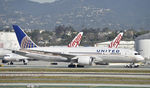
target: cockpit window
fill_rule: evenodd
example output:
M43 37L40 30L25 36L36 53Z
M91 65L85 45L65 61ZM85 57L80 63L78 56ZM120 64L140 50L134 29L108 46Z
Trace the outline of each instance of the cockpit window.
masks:
M135 55L140 55L140 53L135 53Z

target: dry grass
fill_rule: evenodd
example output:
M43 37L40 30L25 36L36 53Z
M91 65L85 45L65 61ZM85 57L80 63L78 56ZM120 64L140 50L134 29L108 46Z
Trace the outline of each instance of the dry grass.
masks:
M122 73L150 73L150 70L143 70L139 69L141 70L127 69L120 69L122 70L118 69L120 70L112 69L91 69L85 68L87 69L80 68L82 69L78 68L61 68L59 69L55 68L57 69L47 68L0 68L0 72L107 72Z
M101 83L116 84L150 84L150 78L137 78L121 77L74 77L70 76L72 77L60 76L42 76L36 77L16 76L0 76L0 83ZM43 79L45 80L42 80Z

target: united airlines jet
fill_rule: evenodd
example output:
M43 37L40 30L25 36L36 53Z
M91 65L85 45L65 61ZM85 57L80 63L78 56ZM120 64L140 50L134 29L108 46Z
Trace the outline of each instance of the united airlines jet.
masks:
M4 52L1 52L0 56L2 57L2 63L9 63L7 64L13 65L14 63L12 62L23 62L24 66L25 64L26 66L29 61L33 61L37 59L35 59L31 58L19 55L18 55L10 52L12 51L8 50L2 49L4 50L0 50ZM83 33L84 32L79 32L77 36L75 36L75 37L68 46L69 47L78 47L80 43ZM27 38L23 40L24 42L23 41L22 43L22 47L20 48L24 48L23 44L24 45L23 43L25 43L25 42L27 39ZM35 46L33 47L38 47L34 42ZM53 64L58 64L56 63L50 63ZM29 41L32 42L34 41ZM3 51L8 51L6 52Z
M70 67L83 67L87 65L92 65L95 63L101 62L112 63L133 63L129 66L131 67L134 66L134 63L140 62L144 60L144 59L138 52L126 49L114 48L109 48L91 47L75 47L77 48L71 47L38 47L26 34L21 28L16 25L13 25L13 27L15 31L19 44L22 49L18 51L13 51L13 53L19 54L28 57L35 58L41 60L51 61L58 62L66 62L71 63L67 66Z

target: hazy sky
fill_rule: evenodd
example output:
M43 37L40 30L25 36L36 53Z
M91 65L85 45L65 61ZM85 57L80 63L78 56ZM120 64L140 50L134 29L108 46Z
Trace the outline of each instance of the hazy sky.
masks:
M41 3L51 3L57 0L31 0L29 1L33 1Z

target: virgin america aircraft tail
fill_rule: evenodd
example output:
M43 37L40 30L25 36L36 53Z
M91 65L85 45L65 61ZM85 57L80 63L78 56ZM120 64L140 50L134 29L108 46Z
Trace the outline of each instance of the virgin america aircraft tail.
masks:
M78 47L80 43L83 33L84 32L79 32L78 34L71 42L68 46L69 47Z
M109 48L114 48L112 47L117 48L119 44L121 39L122 39L123 33L122 31L121 33L119 33L115 39L110 43Z

